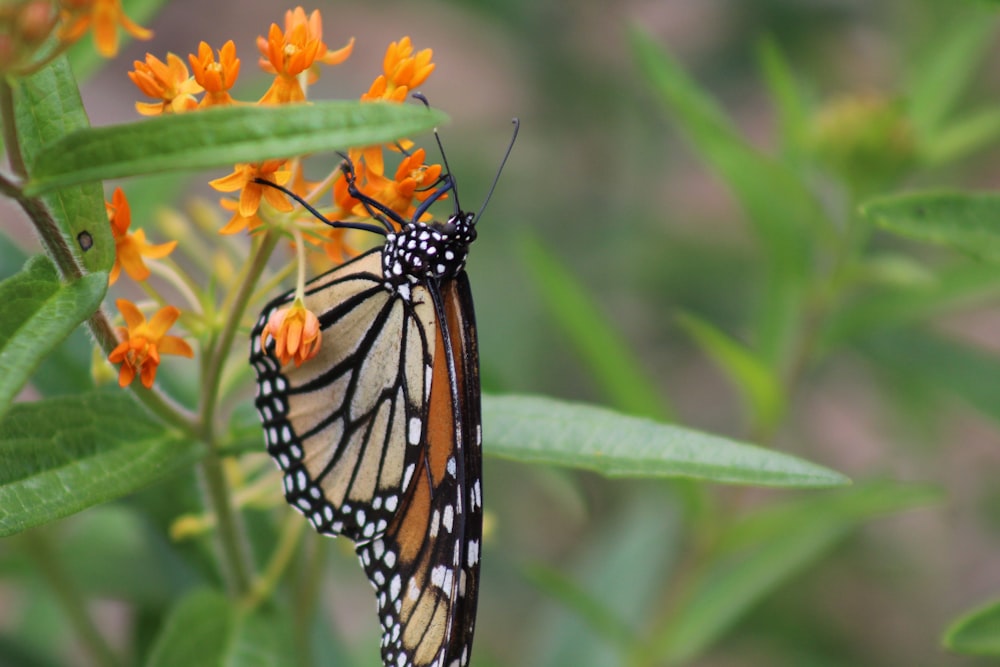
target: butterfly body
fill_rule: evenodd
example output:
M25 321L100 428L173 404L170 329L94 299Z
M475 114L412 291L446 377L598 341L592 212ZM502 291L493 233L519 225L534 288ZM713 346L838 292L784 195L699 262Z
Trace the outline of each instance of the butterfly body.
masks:
M251 362L259 379L256 404L264 429L268 450L284 473L285 498L323 534L344 536L355 541L360 560L375 590L382 629L382 654L385 665L450 667L469 663L477 599L482 518L480 396L476 333L471 293L464 269L470 243L475 239L474 215L458 211L443 223L408 222L386 236L385 244L307 283L303 303L319 320L323 340L317 356L300 366L280 364L260 339L271 314L294 301L293 291L268 303L251 335Z

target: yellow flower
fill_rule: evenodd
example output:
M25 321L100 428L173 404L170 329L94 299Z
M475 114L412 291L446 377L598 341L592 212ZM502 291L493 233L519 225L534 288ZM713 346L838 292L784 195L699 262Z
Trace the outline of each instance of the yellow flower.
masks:
M119 385L123 387L128 386L138 374L142 383L147 389L152 387L160 360L160 354L171 354L193 358L193 350L185 341L178 337L165 334L179 316L180 312L175 306L162 307L147 323L146 318L134 304L125 299L118 299L116 303L126 322L127 327L116 327L120 343L107 357L112 364L121 364L119 375Z
M272 313L264 330L261 334L261 345L265 348L270 337L276 342L274 353L282 364L286 364L293 360L297 367L315 356L319 351L321 340L321 333L318 319L315 314L305 308L300 299L296 299L291 307L278 310Z
M237 213L244 218L251 218L256 214L262 198L278 211L287 212L294 208L277 189L255 182L257 178L283 185L288 182L291 173L285 168L287 160L275 159L262 162L237 164L232 173L224 177L210 181L212 187L221 192L230 192L241 191Z
M60 32L60 39L68 43L76 41L92 26L94 31L94 38L98 51L102 56L110 58L116 56L118 49L118 25L133 37L140 40L149 40L153 35L152 31L138 25L126 16L119 0L61 0L63 26Z
M216 61L211 47L203 41L199 44L198 57L190 53L188 57L192 69L194 80L207 92L199 105L203 107L225 105L230 105L235 102L228 92L238 77L240 69L240 61L236 56L236 49L233 41L229 39L219 51L219 57Z
M265 71L276 76L272 85L258 103L265 104L277 104L304 101L306 96L297 77L303 72L309 70L308 82L312 83L318 76L317 61L328 65L339 64L349 57L353 49L354 39L349 40L348 44L335 51L329 51L322 39L322 20L319 10L315 10L308 18L300 6L293 11L286 12L284 32L277 24L271 24L267 38L259 36L257 42L262 57L259 64Z
M203 92L203 87L189 75L187 67L179 57L172 53L167 53L167 65L151 54L147 53L145 62L134 61L134 71L127 73L130 79L148 97L161 99L160 103L147 103L137 102L135 106L138 112L143 115L158 115L164 113L179 113L197 108L198 102L194 95Z
M141 281L147 279L150 273L143 260L144 256L153 259L159 259L167 256L176 247L176 241L155 245L146 242L144 231L140 229L133 233L128 232L131 222L130 206L120 187L115 189L111 202L105 202L116 246L116 258L109 277L109 284L115 284L122 269L134 280Z
M387 49L383 63L383 74L376 78L368 92L361 96L362 101L383 100L401 102L405 100L408 93L424 82L435 68L435 64L431 62L432 49L424 49L413 56L413 47L409 37L405 36L398 42L392 42Z

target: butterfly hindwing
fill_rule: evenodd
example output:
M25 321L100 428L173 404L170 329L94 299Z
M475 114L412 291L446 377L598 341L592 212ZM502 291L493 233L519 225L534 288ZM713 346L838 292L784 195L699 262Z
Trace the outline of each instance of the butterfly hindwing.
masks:
M479 441L479 386L474 319L466 275L462 272L452 280L428 286L426 292L433 301L440 322L435 341L426 433L413 480L398 514L383 537L358 546L358 554L376 590L383 632L382 653L385 665L453 667L469 663L477 597L482 517Z

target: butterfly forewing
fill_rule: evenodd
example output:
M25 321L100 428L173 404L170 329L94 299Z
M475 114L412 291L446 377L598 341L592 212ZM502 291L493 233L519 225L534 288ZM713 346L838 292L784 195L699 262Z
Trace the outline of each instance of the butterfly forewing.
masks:
M260 335L272 311L290 304L292 293L280 297L267 305L253 332L251 361L258 375L257 408L262 420L268 449L284 472L285 498L325 534L342 534L353 540L368 540L385 531L395 514L417 463L422 427L427 417L427 371L430 367L437 328L434 304L400 299L384 287L379 252L375 250L308 283L304 303L320 320L323 342L317 356L297 368L293 363L283 367L260 346Z
M474 321L465 273L460 273L455 279L425 290L440 318L439 334L435 341L427 425L413 479L398 513L384 536L357 548L366 571L375 588L383 631L382 652L385 665L453 667L467 664L471 649L478 583L481 510L479 435L479 386ZM463 493L474 485L476 492Z

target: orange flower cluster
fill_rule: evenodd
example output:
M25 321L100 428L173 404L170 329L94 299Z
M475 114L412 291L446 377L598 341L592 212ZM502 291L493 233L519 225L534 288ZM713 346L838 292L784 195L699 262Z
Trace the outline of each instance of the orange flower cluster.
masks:
M332 189L332 207L325 212L333 219L359 221L371 215L349 191L347 179L338 172L318 182L306 181L299 158L236 165L230 174L209 182L214 189L230 195L219 202L232 215L219 233L236 234L270 225L277 231L291 232L300 246L300 261L305 248L317 245L334 261L341 262L359 253L350 240L356 233L330 227L294 207L280 191L260 184L260 179L285 187L304 199L316 202L325 190ZM140 114L188 113L204 107L243 104L230 94L241 70L234 43L228 40L217 52L205 41L185 60L170 52L164 61L149 53L143 61L136 61L129 77L151 101L135 104ZM307 87L318 79L320 65L339 65L352 54L354 38L338 49L329 49L323 38L322 18L318 10L309 14L300 6L285 13L283 27L273 23L265 36L258 37L259 66L274 77L268 91L255 103L266 105L297 103L307 100ZM412 218L420 203L431 196L442 175L442 165L427 163L424 149L410 151L411 141L402 141L387 148L402 153L395 171L387 173L382 146L359 147L350 151L355 186L363 195L373 198L404 219ZM147 387L152 384L161 353L190 354L190 348L176 337L165 335L180 313L170 305L159 311L147 325L135 305L120 299L119 306L128 326L119 330L122 342L109 358L122 365L118 381L124 386L139 376ZM400 103L435 70L431 49L416 51L408 36L388 45L380 73L360 100ZM280 362L302 364L318 353L321 336L318 320L297 298L291 306L274 313L262 336L262 344L273 339ZM171 252L176 244L150 245L141 230L129 234L130 211L119 189L108 206L118 251L112 282L123 270L138 281L150 276L142 258L160 258ZM118 24L130 27L119 11Z
M147 388L151 388L160 362L160 354L172 354L193 358L193 351L189 345L179 337L166 335L166 331L170 328L180 315L180 311L174 306L163 307L148 322L136 305L125 299L119 299L115 302L124 317L127 327L117 327L120 343L108 356L110 362L121 365L118 384L122 387L128 386L136 376L140 377L143 385Z

